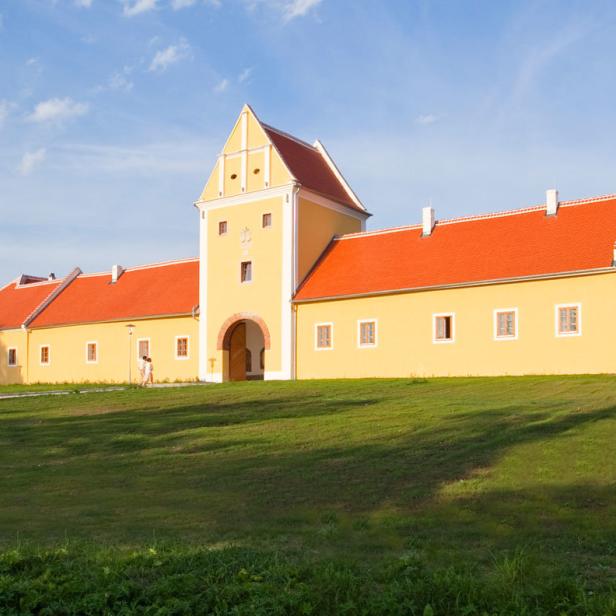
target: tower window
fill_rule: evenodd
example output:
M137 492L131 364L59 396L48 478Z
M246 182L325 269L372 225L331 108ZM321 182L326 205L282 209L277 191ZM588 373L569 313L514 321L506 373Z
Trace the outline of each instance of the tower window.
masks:
M232 173L230 176L231 180L235 180L238 177L236 173Z
M252 282L252 261L241 262L241 283Z
M218 225L218 234L221 235L225 235L227 232L227 221L220 221Z
M272 214L270 213L264 213L262 217L262 227L264 228L268 228L272 226Z
M252 173L256 175L260 173L260 169L259 168L255 168Z

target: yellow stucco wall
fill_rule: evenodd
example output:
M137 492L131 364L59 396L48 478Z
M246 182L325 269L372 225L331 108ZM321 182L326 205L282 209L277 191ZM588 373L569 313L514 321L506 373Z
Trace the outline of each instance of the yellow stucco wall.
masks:
M26 382L27 376L27 336L26 332L20 329L12 329L10 330L0 330L0 384L17 384ZM17 350L17 366L8 366L8 351L11 347Z
M362 223L358 218L314 203L300 196L299 200L298 223L298 282L302 281L334 236L361 231Z
M282 301L283 201L284 195L272 198L211 210L208 214L207 258L208 262L207 321L208 374L221 374L225 363L223 352L216 349L219 332L226 320L236 313L249 311L256 314L264 320L271 334L271 349L265 353L265 371L281 371L281 357L280 340ZM248 283L240 282L241 261L252 261L252 281ZM271 228L262 228L262 217L263 213L272 213L272 224ZM218 222L227 221L227 235L218 235ZM246 228L250 234L250 242L242 244L242 232Z
M297 305L297 354L299 378L382 377L437 376L616 372L616 333L610 325L616 305L615 273L591 276L371 297ZM555 305L581 303L581 336L557 337L555 333ZM494 341L494 309L518 308L518 339ZM451 343L433 343L433 313L455 313L455 341ZM358 319L378 319L378 339L376 348L358 348ZM315 323L330 322L334 324L334 350L315 350Z
M150 353L154 366L154 377L156 381L188 381L198 379L198 321L190 317L170 317L166 318L131 321L135 328L129 343L128 322L98 323L41 329L33 329L30 333L30 359L28 373L30 383L81 382L124 382L128 381L130 343L130 360L133 382L137 381L137 369L138 339L150 338ZM176 359L175 336L189 336L189 359ZM86 346L88 342L97 342L98 358L97 363L86 363ZM44 345L50 345L50 365L40 365L40 348Z

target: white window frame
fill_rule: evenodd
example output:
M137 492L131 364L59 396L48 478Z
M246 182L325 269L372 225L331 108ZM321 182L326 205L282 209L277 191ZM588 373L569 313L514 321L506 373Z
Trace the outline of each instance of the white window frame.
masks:
M7 367L12 368L18 367L18 351L17 347L8 347L7 350ZM10 363L10 355L11 351L15 351L15 363Z
M139 352L140 342L145 341L149 342L148 343L148 354L146 355L150 356L151 352L151 338L149 337L141 337L143 338L138 338L136 341L136 352L137 360L140 360L142 356L141 356Z
M555 323L555 337L564 337L564 338L580 336L582 335L582 306L581 302L570 302L568 303L556 304L554 313ZM576 332L560 332L559 325L560 321L559 314L561 308L577 308L577 323L578 327Z
M87 341L85 345L85 358L86 364L98 364L99 354L99 348L98 341ZM89 360L89 345L95 345L95 352L96 360Z
M378 319L374 318L367 318L365 319L361 319L357 321L357 348L376 348L378 345ZM367 323L374 323L374 343L361 343L361 325Z
M519 333L519 326L518 307L513 307L511 308L500 308L494 309L493 314L493 337L494 341L508 341L517 340ZM512 336L504 335L506 336L498 336L498 313L506 313L508 312L514 312L514 328L515 334Z
M246 259L240 261L240 285L244 285L251 284L254 280L254 259ZM244 264L245 263L250 263L250 270L251 276L250 280L245 280L247 281L242 280L242 264Z
M315 351L330 351L334 350L334 322L320 322L314 324L314 347ZM318 328L322 326L330 326L330 339L331 343L329 347L318 347Z
M176 335L174 342L174 351L175 359L181 361L190 359L190 347L191 349L190 336L188 335ZM187 356L178 356L178 340L185 339L187 340Z
M50 366L51 364L51 345L49 344L41 344L43 345L39 345L39 365L45 367ZM48 362L42 362L42 358L41 357L43 348L47 348L48 350L47 354L48 358Z
M456 323L455 312L443 312L439 313L432 313L432 340L434 344L450 344L455 343L456 333ZM437 325L436 325L438 317L451 317L451 338L445 339L439 339L436 337L437 331Z

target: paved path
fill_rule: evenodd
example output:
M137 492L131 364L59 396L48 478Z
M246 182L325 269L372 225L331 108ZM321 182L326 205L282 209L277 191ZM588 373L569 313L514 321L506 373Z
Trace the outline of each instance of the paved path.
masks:
M82 394L108 392L128 390L128 386L110 386L106 387L79 389L56 390L36 391L30 391L6 393L0 393L0 400L47 396L54 396L74 394ZM206 385L206 383L162 383L152 385L148 387L157 389L186 387L202 385Z

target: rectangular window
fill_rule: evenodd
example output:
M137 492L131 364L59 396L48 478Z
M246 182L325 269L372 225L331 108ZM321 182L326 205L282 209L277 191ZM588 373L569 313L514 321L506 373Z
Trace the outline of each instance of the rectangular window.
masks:
M227 232L227 221L220 221L218 224L218 234L221 235L225 235Z
M40 349L40 364L43 365L48 365L50 362L50 350L49 346L41 346Z
M241 282L243 283L247 282L251 282L252 278L252 261L241 262Z
M9 367L13 367L17 366L17 349L15 348L9 348L8 351L8 365Z
M333 328L332 324L317 324L316 327L316 349L320 350L331 349L333 348Z
M558 336L573 336L581 334L581 307L578 303L573 305L560 305L556 307L556 317L557 321L556 326Z
M454 314L440 314L433 316L434 320L434 325L433 338L434 342L453 342L454 338Z
M187 359L189 355L189 344L188 337L183 336L181 337L176 337L176 359Z
M494 335L495 339L517 339L517 311L516 307L511 309L499 309L494 311Z
M97 351L97 342L88 342L86 346L86 363L97 363L98 358Z
M150 339L138 339L138 359L144 358L142 356L149 357L150 355Z
M264 228L268 228L272 226L272 214L270 213L264 213L262 217L262 227Z
M358 343L360 347L371 347L376 346L376 320L366 320L362 321L358 321L359 325L358 336L359 338Z

